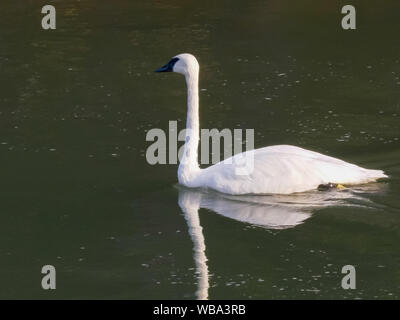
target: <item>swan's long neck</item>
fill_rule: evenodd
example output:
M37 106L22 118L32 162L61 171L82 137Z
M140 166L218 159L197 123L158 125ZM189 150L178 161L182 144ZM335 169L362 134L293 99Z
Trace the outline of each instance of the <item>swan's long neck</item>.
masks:
M199 97L198 90L199 70L194 69L186 75L187 93L187 98L188 108L187 112L186 135L184 149L184 153L183 153L178 171L178 181L186 186L195 176L199 170L198 159L199 129Z

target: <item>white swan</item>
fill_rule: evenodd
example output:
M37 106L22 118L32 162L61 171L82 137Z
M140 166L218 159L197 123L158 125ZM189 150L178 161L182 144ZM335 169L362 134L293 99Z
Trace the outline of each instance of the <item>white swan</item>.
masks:
M319 185L332 183L337 184L360 184L375 181L380 178L388 177L383 171L366 169L319 153L288 145L277 145L244 152L204 169L200 169L198 163L199 121L199 98L198 94L199 64L193 55L185 53L174 57L164 66L155 72L176 72L184 75L186 79L188 96L187 127L187 132L183 155L178 170L178 179L180 183L188 187L210 188L220 192L234 195L245 194L287 194L317 189ZM243 166L243 159L252 161L251 169L247 174L239 173Z

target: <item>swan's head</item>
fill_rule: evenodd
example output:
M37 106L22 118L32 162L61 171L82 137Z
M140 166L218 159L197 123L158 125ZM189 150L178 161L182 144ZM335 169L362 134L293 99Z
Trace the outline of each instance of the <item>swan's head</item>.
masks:
M167 64L160 68L155 71L158 72L174 72L182 74L186 76L187 75L192 74L199 71L199 65L196 58L192 55L187 53L183 53L176 56L171 59Z

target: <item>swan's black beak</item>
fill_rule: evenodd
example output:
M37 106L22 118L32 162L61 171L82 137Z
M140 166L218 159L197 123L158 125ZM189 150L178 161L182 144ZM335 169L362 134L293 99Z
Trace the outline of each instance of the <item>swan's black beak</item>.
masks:
M170 68L169 64L167 64L162 67L154 71L157 72L172 72L172 68Z
M157 72L173 72L173 68L175 64L179 59L180 58L174 58L170 60L167 64L160 68L154 71Z

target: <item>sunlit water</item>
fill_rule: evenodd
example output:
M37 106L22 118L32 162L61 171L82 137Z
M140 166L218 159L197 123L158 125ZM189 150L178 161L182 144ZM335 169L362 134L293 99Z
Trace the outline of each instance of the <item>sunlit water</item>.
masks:
M395 299L400 297L400 140L400 46L396 38L399 28L399 4L394 1L358 5L358 30L347 32L340 28L340 6L316 1L241 1L143 2L117 0L111 1L53 1L57 11L57 31L41 30L41 1L3 1L0 6L3 17L0 22L0 153L1 157L0 252L0 298L26 298L221 299L225 298L284 299L364 298ZM178 75L152 73L172 56L182 52L194 53L200 62L200 115L202 128L254 128L256 147L278 144L292 144L340 158L370 168L385 170L391 178L378 183L340 191L314 192L289 196L253 196L233 197L202 190L189 190L176 186L177 165L150 166L146 161L146 132L152 128L168 129L168 120L178 120L179 130L184 128L186 113L184 80ZM47 264L55 265L57 272L57 290L48 292L41 289L41 267ZM341 286L343 265L354 265L357 273L357 290L344 290Z

